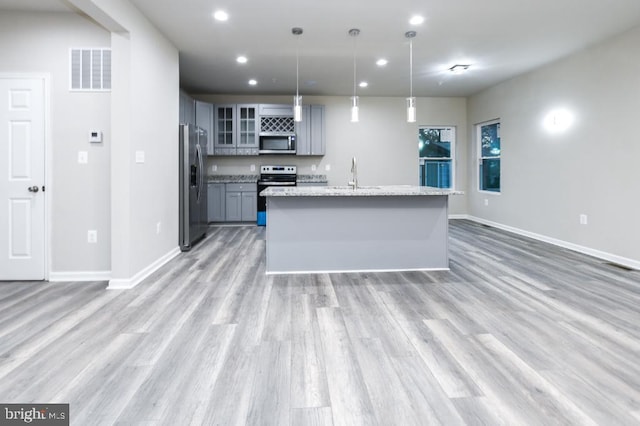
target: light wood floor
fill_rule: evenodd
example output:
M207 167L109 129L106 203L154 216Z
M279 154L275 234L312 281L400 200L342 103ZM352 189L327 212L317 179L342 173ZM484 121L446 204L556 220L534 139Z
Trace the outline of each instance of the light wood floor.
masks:
M469 425L640 424L640 272L624 270L592 258L465 221L451 221L451 272L427 272L264 276L264 228L249 227L217 227L196 250L180 256L131 291L105 291L106 283L0 283L0 402L69 402L73 425L198 425L202 424L299 425Z

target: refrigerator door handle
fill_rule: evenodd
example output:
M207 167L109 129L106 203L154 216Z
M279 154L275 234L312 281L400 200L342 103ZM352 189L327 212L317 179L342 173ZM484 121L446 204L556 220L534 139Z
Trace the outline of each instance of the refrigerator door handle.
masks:
M200 144L196 144L196 157L197 165L198 169L196 174L197 178L197 189L196 191L198 204L200 202L203 183L203 163L201 149Z

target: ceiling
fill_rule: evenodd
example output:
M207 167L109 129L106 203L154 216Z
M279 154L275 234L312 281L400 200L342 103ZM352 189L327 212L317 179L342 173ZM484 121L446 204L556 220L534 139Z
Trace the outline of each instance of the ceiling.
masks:
M413 95L418 96L468 96L490 86L536 68L640 24L640 0L440 0L268 0L131 0L180 50L181 85L190 93L241 94L294 94L296 84L296 51L299 51L300 95L351 95L353 91L353 55L356 54L357 80L369 82L368 88L356 88L359 96L409 96L409 43L405 36L405 31L414 30L418 33L413 40ZM0 9L71 10L64 0L0 0ZM455 64L470 64L469 70L460 76L446 70ZM212 11L224 9L230 16L227 22L214 21ZM411 26L408 21L415 13L425 18L423 25ZM295 37L291 32L292 27L303 27L303 34ZM248 57L246 65L235 62L238 54ZM352 28L360 28L360 35L354 38L347 33ZM374 63L380 57L390 61L383 68ZM259 83L250 87L247 82L253 78Z

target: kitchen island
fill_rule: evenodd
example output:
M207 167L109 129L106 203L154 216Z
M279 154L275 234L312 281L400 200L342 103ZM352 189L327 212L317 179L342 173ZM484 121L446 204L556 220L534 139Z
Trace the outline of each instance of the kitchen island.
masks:
M344 272L418 270L448 270L448 197L463 192L429 187L399 185L395 186L333 187L270 187L261 192L267 199L266 256L266 270L268 274L290 273Z

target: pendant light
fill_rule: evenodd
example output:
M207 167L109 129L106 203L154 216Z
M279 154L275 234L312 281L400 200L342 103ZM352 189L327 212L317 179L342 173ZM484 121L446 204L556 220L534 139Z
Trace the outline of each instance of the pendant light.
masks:
M303 29L298 27L292 28L292 33L297 37L296 54L296 94L294 97L293 107L294 117L295 122L302 122L302 98L299 94L299 36L303 33Z
M409 39L410 55L409 54L410 64L410 97L406 98L407 106L407 122L412 123L416 122L416 99L413 95L412 91L413 83L413 50L412 45L413 39L416 35L416 31L407 31L404 36Z
M359 35L360 31L359 29L350 29L348 33L353 39L353 95L351 98L351 122L359 122L359 99L356 93L356 86L357 88L356 79L356 37Z

